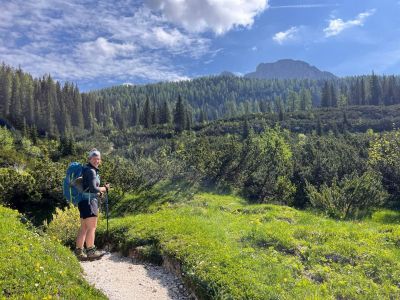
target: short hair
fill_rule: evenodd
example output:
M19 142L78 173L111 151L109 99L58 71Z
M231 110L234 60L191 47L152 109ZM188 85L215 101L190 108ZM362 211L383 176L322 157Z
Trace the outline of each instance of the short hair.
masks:
M100 152L101 151L99 151L95 148L94 148L91 150L90 151L88 155L88 159L90 159L95 156L99 156L101 155Z

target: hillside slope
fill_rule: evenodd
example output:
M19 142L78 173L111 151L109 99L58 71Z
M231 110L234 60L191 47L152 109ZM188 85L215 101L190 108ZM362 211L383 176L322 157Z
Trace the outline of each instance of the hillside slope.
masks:
M303 212L284 206L266 205L248 205L238 197L207 194L196 194L191 202L169 205L154 213L140 214L110 220L110 225L113 242L125 251L140 246L144 255L154 260L160 255L179 262L181 271L188 286L192 287L200 299L397 299L400 295L400 261L398 215L391 219L385 217L383 213L373 216L378 221L352 222L337 221L317 216L309 212ZM395 222L397 224L383 224L381 220ZM104 232L104 223L100 231Z
M70 250L64 247L57 241L41 235L30 229L25 225L20 222L20 216L16 211L0 206L0 243L2 251L0 258L0 298L17 299L106 299L104 295L90 286L83 278L81 273L79 263L73 255Z

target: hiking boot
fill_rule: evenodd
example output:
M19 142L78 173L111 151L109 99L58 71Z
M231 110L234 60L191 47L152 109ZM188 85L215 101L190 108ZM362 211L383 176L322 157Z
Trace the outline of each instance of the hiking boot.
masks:
M87 260L87 256L82 248L76 248L74 251L74 253L78 259L78 260L82 261Z
M86 253L88 261L89 260L96 260L101 258L101 257L106 253L102 251L98 251L95 246L92 247L87 249Z

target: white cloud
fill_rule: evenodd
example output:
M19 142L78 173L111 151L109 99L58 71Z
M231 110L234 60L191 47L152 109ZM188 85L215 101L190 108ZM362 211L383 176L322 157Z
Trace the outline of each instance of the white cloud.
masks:
M287 41L295 39L295 34L298 33L299 29L295 26L294 26L285 31L276 33L273 37L272 39L277 43L280 44L282 44Z
M105 59L112 59L119 56L126 57L130 57L135 53L136 47L131 44L122 44L109 42L108 40L103 37L99 37L94 41L90 41L78 44L75 50L75 56L78 58L88 59L92 58L96 58L96 60Z
M254 46L250 49L253 51L257 51L259 49L255 46Z
M153 10L160 12L169 21L173 23L178 24L187 30L193 32L201 32L210 30L218 34L222 34L236 27L242 26L247 27L252 25L256 16L268 7L268 0L249 0L245 1L241 0L145 0L146 5Z
M338 35L340 33L344 30L355 26L363 26L366 19L370 16L374 14L376 10L374 8L363 13L360 13L355 19L347 21L343 21L343 20L339 18L330 20L329 22L329 26L328 27L324 29L325 35L327 37Z
M86 81L96 79L117 82L126 82L142 80L178 80L187 78L180 66L171 62L177 54L187 58L212 57L218 52L210 49L211 40L196 33L187 31L181 28L173 28L170 22L142 5L134 5L129 1L119 1L114 3L106 1L97 2L73 0L68 1L58 0L15 0L1 4L0 33L0 62L18 66L38 77L50 72L58 80L75 80Z

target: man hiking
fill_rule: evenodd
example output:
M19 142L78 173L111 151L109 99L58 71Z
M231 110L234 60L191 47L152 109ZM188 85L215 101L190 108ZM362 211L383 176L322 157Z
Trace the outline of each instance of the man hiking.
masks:
M96 248L94 244L99 209L98 206L98 199L103 193L108 192L109 184L100 187L99 166L101 162L101 153L95 148L89 152L88 159L89 161L87 165L83 167L82 174L82 187L83 191L82 196L82 200L77 204L80 212L80 227L76 241L75 255L81 260L92 260L99 259L105 254L95 249ZM85 254L84 247L85 242L86 244L86 252Z

